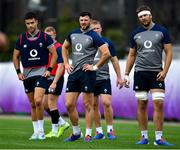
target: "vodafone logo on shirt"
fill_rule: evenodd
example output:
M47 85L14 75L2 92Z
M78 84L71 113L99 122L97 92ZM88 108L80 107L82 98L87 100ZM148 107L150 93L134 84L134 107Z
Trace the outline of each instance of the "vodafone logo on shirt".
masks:
M35 49L32 49L30 52L30 56L32 57L27 60L39 60L40 58L41 57L37 57L38 53L39 52Z

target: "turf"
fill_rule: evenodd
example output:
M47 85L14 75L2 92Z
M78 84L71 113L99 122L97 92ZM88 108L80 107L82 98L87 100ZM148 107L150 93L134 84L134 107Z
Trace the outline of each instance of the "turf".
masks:
M83 142L83 139L73 142L64 142L64 139L71 134L72 128L70 128L66 131L62 137L54 139L47 139L43 141L29 141L28 139L32 133L32 124L29 116L24 117L10 116L0 116L0 149L180 149L180 123L164 123L164 133L166 140L176 145L172 147L156 146L153 145L154 137L154 128L152 123L149 124L149 140L150 144L145 146L133 144L139 139L140 133L138 129L137 121L128 121L119 119L114 121L114 127L117 135L117 139L113 141L108 140L107 137L103 140L95 141L88 143ZM45 128L46 134L50 129L51 127L49 118L45 118ZM85 123L83 118L80 121L81 128L84 133L85 130ZM105 134L106 132L106 128L104 120L102 122ZM69 122L68 118L65 119ZM94 134L94 129L93 132Z

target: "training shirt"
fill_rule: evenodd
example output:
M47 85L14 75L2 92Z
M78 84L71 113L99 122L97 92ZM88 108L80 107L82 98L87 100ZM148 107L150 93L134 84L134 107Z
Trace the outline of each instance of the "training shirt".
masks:
M133 31L133 32L130 39L130 46L131 48L135 48L137 50L137 54L135 64L135 71L161 71L162 69L162 53L164 48L164 44L168 44L171 43L170 37L168 32L167 29L162 26L157 24L153 24L153 25L150 29L146 29L142 27L140 27Z
M72 72L70 73L73 73L82 68L84 64L93 64L94 58L98 48L99 47L104 44L105 44L103 40L97 33L92 30L89 29L88 31L84 32L83 32L79 29L75 29L77 30L72 31L68 36L66 40L71 43L72 49L72 65L74 68Z
M59 42L55 41L54 43L54 47L55 46L58 57L57 62L53 68L52 72L51 70L51 75L54 76L55 76L58 66L59 63L63 63L63 60L61 50L62 50L61 47L62 46ZM49 56L48 67L49 67L52 56L50 52L49 54ZM64 70L62 74L63 76L64 74Z
M108 62L105 63L105 64L96 71L96 80L99 80L110 79L109 68ZM116 56L116 53L115 48L112 42L104 37L102 37L102 38L107 45L109 49L111 56L112 57ZM100 59L101 55L101 51L98 50L95 56L94 63L95 65Z
M27 78L35 76L42 75L46 70L48 64L48 60L49 54L48 48L51 48L54 44L52 43L54 43L51 37L45 33L39 30L32 36L27 32L22 33L19 37L14 48L20 51L21 56L21 60L23 68L23 73L26 79Z

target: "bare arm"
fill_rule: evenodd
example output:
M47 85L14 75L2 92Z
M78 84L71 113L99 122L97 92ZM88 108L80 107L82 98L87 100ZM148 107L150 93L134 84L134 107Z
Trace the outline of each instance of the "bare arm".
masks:
M49 48L48 49L52 56L51 59L50 63L49 68L51 68L51 70L47 69L47 71L42 75L45 77L51 76L50 75L50 73L55 64L56 64L57 58L58 57L57 54L56 50L54 46L53 46Z
M157 80L159 81L163 81L166 76L167 73L169 69L172 59L172 45L170 44L164 44L164 50L166 55L165 60L164 68L163 69L157 76Z
M99 61L94 65L98 66L96 67L99 68L104 65L104 64L110 57L111 56L107 45L105 44L103 44L103 45L99 47L99 49L101 52L101 56Z
M106 44L102 44L104 45L100 46L98 50L102 51L101 52L101 56L99 61L94 65L89 64L85 64L83 67L83 70L87 71L88 70L94 71L93 70L95 71L99 68L105 64L103 63L107 63L106 62L110 57L111 56L108 48Z
M62 55L65 67L65 68L69 74L72 70L73 70L73 68L69 63L69 52L68 51L70 47L70 43L66 40L65 40L62 46Z
M53 92L55 90L57 83L62 75L62 74L64 70L64 64L63 63L59 63L58 66L54 79L52 83L49 88L51 88L50 92L51 91L52 91L53 88Z
M116 57L118 56L113 56L115 57L111 57L111 61L114 69L116 73L117 79L116 86L120 85L119 86L119 88L122 88L124 83L121 76L121 72L118 58Z
M19 80L24 80L25 79L23 74L21 73L20 66L20 51L16 49L14 49L13 54L13 62L15 69L16 69Z
M55 65L57 61L58 56L56 50L54 46L48 49L52 56L51 59L49 67L53 68Z
M136 53L137 55L136 49L132 48L130 48L129 53L127 59L126 65L125 72L124 80L125 86L126 87L128 88L130 83L129 76L129 74L134 64L136 57Z
M129 75L130 72L134 64L136 57L136 50L132 48L130 48L126 63L125 74L125 75Z

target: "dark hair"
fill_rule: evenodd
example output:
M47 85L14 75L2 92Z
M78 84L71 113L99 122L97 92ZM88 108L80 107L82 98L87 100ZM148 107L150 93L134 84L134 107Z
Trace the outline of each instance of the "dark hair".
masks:
M137 15L138 13L144 10L147 10L151 12L151 8L149 6L145 5L143 5L139 6L136 10Z
M92 18L92 16L90 12L81 12L79 16L80 17L89 16L89 18Z
M37 15L33 12L27 12L25 15L24 20L31 19L35 18L33 19L38 20Z

